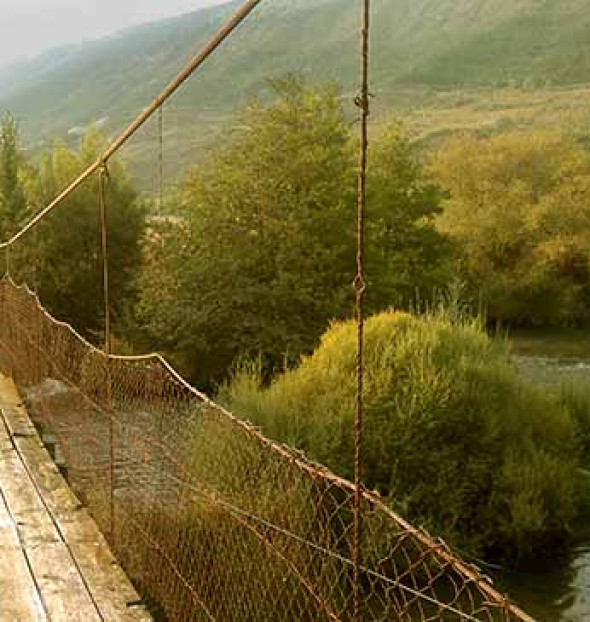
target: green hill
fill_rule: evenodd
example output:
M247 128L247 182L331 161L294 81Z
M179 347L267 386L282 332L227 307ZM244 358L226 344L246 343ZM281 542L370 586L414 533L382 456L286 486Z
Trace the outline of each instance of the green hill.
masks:
M423 93L452 88L480 87L570 85L590 81L590 17L586 0L373 0L373 81L377 107L423 105ZM107 133L115 133L137 114L176 72L178 68L234 10L238 2L225 5L123 31L106 39L55 50L38 58L0 71L0 108L9 108L20 118L27 143L34 149L43 148L57 136L73 139L91 123L99 123ZM262 88L266 78L300 71L314 79L339 81L349 95L354 91L358 72L358 3L350 0L267 0L255 14L194 78L167 109L165 120L168 171L196 157L215 138L231 110ZM142 168L146 179L156 142L155 126L148 128L129 148L128 158ZM418 98L416 84L428 87Z

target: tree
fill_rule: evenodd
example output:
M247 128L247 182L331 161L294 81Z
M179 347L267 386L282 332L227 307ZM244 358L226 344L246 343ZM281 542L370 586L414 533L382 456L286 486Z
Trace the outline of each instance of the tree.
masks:
M0 126L0 237L5 240L13 235L18 229L26 212L26 200L19 174L21 162L21 157L19 151L19 143L18 128L15 118L7 111L2 118Z
M49 216L19 242L14 251L17 276L35 288L43 304L58 318L69 322L88 336L101 329L104 321L100 224L98 204L98 182L95 176L78 189ZM136 272L141 264L141 241L145 224L144 213L121 165L113 162L109 168L109 177L107 182L108 256L110 268L110 288L111 310L115 319L115 326L121 326L121 317L133 297ZM96 160L104 145L99 135L92 130L83 140L79 152L72 151L62 144L57 144L51 153L43 158L35 179L28 184L32 202L39 206L45 205L89 164Z
M447 285L450 269L450 250L449 240L435 228L435 219L442 212L441 205L442 195L439 189L427 175L408 134L399 123L393 122L385 126L380 136L371 146L368 185L367 236L367 262L369 279L368 298L370 310L379 311L391 305L405 308L417 298L423 301L431 299L436 290Z
M355 270L355 204L356 162L350 132L336 89L329 87L310 87L295 79L274 83L275 103L253 102L241 115L225 143L190 173L180 192L174 220L168 219L158 233L165 243L151 245L143 277L140 314L151 334L164 348L184 353L185 363L197 377L224 375L237 357L261 354L271 366L297 360L302 353L310 351L332 319L349 317L352 312L352 283ZM371 209L377 220L370 230L371 254L380 256L372 276L371 304L375 307L387 306L403 298L398 282L406 284L416 272L404 266L400 257L413 241L424 242L419 234L429 214L428 199L437 200L417 177L421 171L410 156L410 142L395 138L393 131L383 139L375 168L375 187L371 195ZM396 179L387 182L388 167Z
M435 158L433 170L442 187L450 193L440 225L457 242L459 269L475 300L481 298L491 319L516 325L563 325L584 323L589 320L590 200L590 155L572 140L550 132L514 132L484 139L462 137L451 140Z

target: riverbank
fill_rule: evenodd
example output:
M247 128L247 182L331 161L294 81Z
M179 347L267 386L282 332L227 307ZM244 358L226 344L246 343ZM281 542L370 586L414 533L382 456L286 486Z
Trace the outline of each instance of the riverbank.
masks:
M567 328L557 329L542 329L518 329L509 331L506 337L510 340L512 352L518 357L530 357L564 359L587 359L590 363L590 330L586 329Z
M538 557L546 559L518 572L505 571L496 575L501 588L539 622L585 622L590 619L590 532L573 550L548 560L544 554ZM549 386L570 379L580 382L590 382L590 331L562 329L553 331L539 330L516 331L509 336L515 361L525 376L534 381Z

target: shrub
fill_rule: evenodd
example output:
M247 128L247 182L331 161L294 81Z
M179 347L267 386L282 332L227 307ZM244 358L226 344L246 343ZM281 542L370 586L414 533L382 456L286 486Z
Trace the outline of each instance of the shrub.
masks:
M575 428L568 412L556 396L547 395L518 376L510 361L504 343L488 338L478 321L453 318L441 311L419 317L397 312L386 312L373 317L366 323L366 395L365 484L388 496L392 505L411 520L471 552L506 559L523 558L538 545L565 541L577 513L578 457ZM354 413L356 330L352 322L333 324L314 354L302 360L300 367L284 374L267 387L262 387L256 364L242 365L220 396L237 412L261 426L267 434L299 448L345 477L351 477L353 460L352 422Z
M583 379L578 377L566 377L561 380L559 384L559 397L562 404L567 408L571 415L576 429L580 447L582 452L583 468L590 470L590 390L587 379Z
M515 131L488 138L454 137L434 157L431 173L448 195L438 226L453 239L457 253L459 274L469 287L472 298L485 304L489 318L514 326L556 326L585 325L589 322L588 303L590 292L589 264L590 180L588 175L589 153L571 139L554 132L527 132Z

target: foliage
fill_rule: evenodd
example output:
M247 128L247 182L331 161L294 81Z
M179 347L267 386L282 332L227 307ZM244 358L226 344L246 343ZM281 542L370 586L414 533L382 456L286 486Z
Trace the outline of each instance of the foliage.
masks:
M164 346L184 352L195 377L204 366L211 376L223 375L237 356L262 354L271 365L296 360L301 353L310 351L331 319L349 316L352 309L352 282L355 269L355 193L356 165L350 135L337 92L329 87L308 87L298 80L275 83L277 100L269 106L257 100L243 112L227 142L191 173L182 187L176 216L155 222L156 242L148 248L142 291L141 315L152 336ZM374 309L405 299L417 288L428 290L437 279L444 243L432 226L438 198L424 179L410 144L399 128L394 127L378 142L371 172L369 254L373 260L369 298Z
M36 290L44 304L55 316L71 323L85 334L90 335L101 328L104 318L101 241L98 195L98 181L96 176L70 195L54 212L17 244L11 254L15 277L26 282ZM111 310L118 325L133 293L133 281L140 264L140 242L144 225L143 211L121 165L115 162L110 166L106 197L108 216L108 244ZM87 166L96 160L104 144L97 132L90 132L83 140L79 151L75 152L60 144L56 145L52 152L44 157L38 170L29 171L30 178L27 185L30 202L37 206L45 206Z
M561 380L558 386L559 392L559 398L561 402L568 410L571 414L576 428L583 457L583 467L590 472L590 389L586 378L568 377Z
M9 113L5 113L1 120L0 131L0 238L4 241L13 235L18 229L26 212L26 201L22 181L19 174L21 159L18 128L15 118Z
M372 317L366 325L365 484L385 494L402 515L475 554L512 559L543 551L543 546L563 542L577 513L578 463L574 423L559 401L521 379L510 363L504 345L488 337L475 320L452 320L442 312L418 317L398 312L388 312ZM353 461L352 421L354 410L356 346L355 326L350 322L335 324L323 337L320 347L296 369L281 376L267 388L262 388L257 368L246 364L224 389L221 397L234 411L260 425L267 434L302 450L344 476L351 477Z
M488 311L490 319L508 322L514 325L568 325L588 322L590 222L590 155L571 140L549 132L541 133L513 132L490 138L454 138L438 153L433 165L434 174L449 195L440 225L458 243L460 271L471 287L472 297L481 299Z
M407 306L409 301L430 299L436 289L447 283L450 271L450 243L433 226L435 217L441 212L440 203L442 198L438 189L426 176L407 132L399 123L393 122L385 126L378 139L371 144L368 184L367 239L368 304L371 309L380 310L393 304L398 307Z

